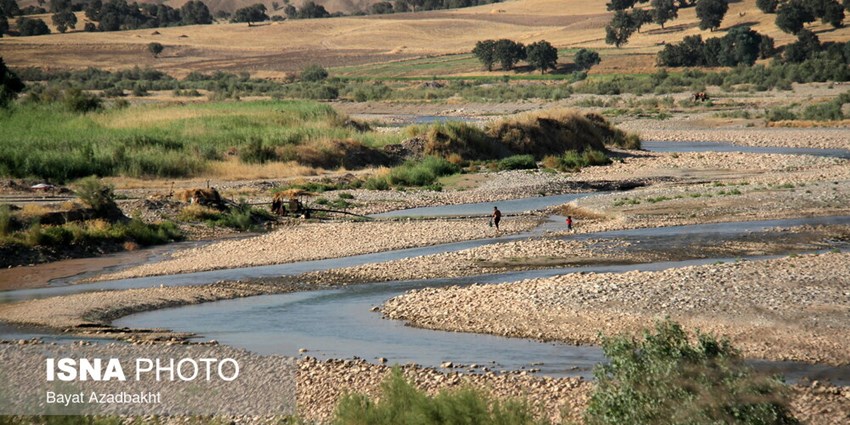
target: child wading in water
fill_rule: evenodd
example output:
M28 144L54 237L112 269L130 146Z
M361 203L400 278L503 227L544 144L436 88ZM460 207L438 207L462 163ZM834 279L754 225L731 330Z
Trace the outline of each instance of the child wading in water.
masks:
M566 220L567 227L569 231L572 231L573 229L573 220L571 216L568 216Z

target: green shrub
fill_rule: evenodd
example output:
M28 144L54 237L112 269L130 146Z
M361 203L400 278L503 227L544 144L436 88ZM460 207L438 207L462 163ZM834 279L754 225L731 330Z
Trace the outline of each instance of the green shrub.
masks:
M784 386L776 379L757 376L744 364L739 352L727 341L697 332L693 345L680 325L669 320L656 322L655 332L645 331L642 340L622 336L603 338L603 350L610 360L610 364L598 365L594 372L597 384L585 415L587 425L616 424L795 424L799 422L790 414L787 395Z
M531 169L536 169L537 165L533 155L527 154L529 155L516 155L505 158L499 161L498 166L498 170L508 170Z
M585 167L590 166L609 165L612 161L604 152L590 149L582 152L571 150L558 157L551 156L544 159L544 163L547 167L557 169L563 171L577 171Z
M797 119L796 114L788 107L777 107L765 111L765 116L766 120L773 122L778 121L793 120Z
M95 211L98 215L106 213L116 208L115 199L112 186L104 183L94 175L80 180L76 184L76 194L84 204L88 206Z
M336 408L333 421L334 425L389 425L412 424L422 425L475 424L517 425L532 424L544 424L548 421L535 419L527 402L519 400L501 401L480 390L465 388L453 391L444 391L433 397L416 388L405 379L399 368L394 368L390 374L381 385L382 394L378 401L374 401L362 394L349 394L341 398Z
M271 160L275 159L275 151L273 147L264 146L263 141L258 138L251 138L245 146L240 149L239 156L240 161L251 164L261 164Z
M0 204L0 236L5 236L11 231L12 227L12 216L10 206L6 204Z
M388 190L390 187L390 185L386 178L378 177L372 177L368 179L364 184L364 188L371 190Z
M166 221L156 224L148 224L137 218L133 218L127 224L122 224L121 233L123 233L123 238L132 240L140 245L145 246L160 244L182 239L182 234L174 222Z
M325 80L329 75L327 70L323 67L319 65L313 64L307 66L302 70L301 75L301 79L304 81L315 82Z

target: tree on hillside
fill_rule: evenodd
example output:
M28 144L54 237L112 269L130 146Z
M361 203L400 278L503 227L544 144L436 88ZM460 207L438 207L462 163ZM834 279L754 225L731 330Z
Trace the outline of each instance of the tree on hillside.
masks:
M642 26L649 23L653 22L654 16L653 12L648 11L643 9L638 8L633 10L629 13L631 20L633 26L639 34Z
M636 0L612 0L606 4L608 11L620 11L635 7Z
M181 21L185 25L212 24L212 16L206 4L199 0L190 0L180 8Z
M806 29L801 29L797 35L797 41L786 46L783 55L784 62L796 63L800 63L815 56L821 49L820 39L812 32Z
M775 13L780 3L780 0L756 0L756 5L762 12L770 14Z
M17 20L17 25L20 36L34 36L50 34L50 29L42 19L33 19L22 17Z
M492 71L493 66L497 60L495 50L495 40L485 40L483 41L478 41L472 51L475 56L487 69L487 71Z
M103 5L101 0L91 0L87 5L85 9L85 14L86 18L92 21L99 21L101 18L102 9Z
M663 50L658 53L657 62L659 66L681 67L684 66L700 66L705 64L705 44L699 34L684 37L681 43L677 44L671 43L665 45Z
M9 24L7 18L4 16L0 16L0 38L2 38L5 33L8 32L9 28Z
M0 15L5 17L10 18L21 15L21 11L16 1L17 0L0 0Z
M240 23L247 22L249 25L254 22L260 22L270 20L266 12L266 7L262 4L258 3L253 5L236 10L232 19L231 22L236 23Z
M617 11L612 20L606 27L606 44L613 44L618 48L627 43L632 34L638 29L630 14L624 11Z
M393 8L396 13L402 13L409 12L410 8L409 3L405 0L394 0L393 4Z
M674 0L651 0L651 5L653 8L652 17L653 15L653 22L658 23L663 30L665 23L678 17L678 9L675 4Z
M723 66L736 66L741 63L749 66L753 65L758 58L760 50L760 45L762 37L759 33L746 26L732 28L722 39L723 53L718 61Z
M503 70L511 70L516 63L522 60L525 60L527 56L526 50L524 45L507 39L501 39L495 42L495 55L496 59L500 64Z
M800 32L806 23L813 22L815 18L808 7L801 0L793 0L780 6L777 12L777 16L775 22L778 28L787 33L796 34Z
M0 58L0 108L4 108L8 106L11 101L26 87L20 78L6 66L1 56Z
M303 5L298 12L298 18L302 19L306 19L325 18L330 17L330 13L321 5L319 5L312 1L307 1Z
M835 28L839 28L843 26L843 21L845 17L844 8L839 3L834 0L815 0L810 3L810 7L817 8L813 11L813 15L817 18L821 18L822 23L828 23Z
M593 66L600 63L601 60L599 55L597 52L587 49L582 48L575 54L574 58L574 62L577 67L582 70L588 70Z
M57 30L61 33L65 33L68 28L75 29L77 21L76 15L69 9L63 11L52 14L52 21Z
M288 4L284 6L283 11L287 18L293 19L297 17L298 12L296 7L290 4Z
M548 41L542 40L531 44L526 47L527 62L535 69L541 69L541 74L545 73L546 69L555 69L557 65L558 55L558 51Z
M157 42L152 42L148 44L148 50L153 54L154 58L157 58L160 53L164 50L164 46L161 44Z
M381 1L373 4L370 8L371 14L389 14L394 13L393 4L387 1Z
M712 32L720 26L729 8L727 0L699 0L696 5L696 13L698 18L700 19L699 28L703 30L708 28Z

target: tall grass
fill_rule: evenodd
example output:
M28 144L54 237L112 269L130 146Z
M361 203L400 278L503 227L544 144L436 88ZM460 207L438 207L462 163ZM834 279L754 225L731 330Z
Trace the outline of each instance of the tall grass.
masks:
M432 156L428 156L419 161L415 160L408 160L404 164L390 169L384 173L380 173L368 179L364 184L364 188L375 190L385 190L391 187L424 186L434 190L441 190L441 188L437 183L438 178L444 176L454 174L460 172L460 167L440 157Z
M229 154L247 153L250 161L262 162L262 158L250 157L260 146L272 150L280 147L308 145L329 140L353 140L368 146L397 142L398 136L390 134L363 133L345 123L345 117L339 115L329 106L307 101L261 101L257 102L218 102L188 105L145 105L80 115L68 112L58 105L19 105L0 121L0 175L15 177L41 177L61 182L89 175L141 177L181 177L198 175L206 171L210 161L219 159Z
M75 222L56 226L42 226L36 220L26 229L15 232L6 232L0 239L0 245L21 245L36 248L42 247L60 249L97 246L106 243L117 243L132 242L142 246L161 244L182 239L184 235L173 222L167 221L151 224L145 223L139 219L134 218L126 222L110 223L104 220L91 220L79 223Z

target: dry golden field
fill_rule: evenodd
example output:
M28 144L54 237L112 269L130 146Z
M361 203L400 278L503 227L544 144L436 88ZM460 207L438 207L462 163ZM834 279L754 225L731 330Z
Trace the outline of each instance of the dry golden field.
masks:
M646 72L654 66L654 55L664 43L677 42L686 35L721 36L732 26L745 24L774 37L780 46L792 40L792 36L779 31L773 23L775 16L761 13L755 6L755 0L746 0L732 4L720 30L715 34L698 30L694 7L681 10L680 17L663 28L654 24L647 25L620 50L604 44L604 26L610 18L603 1L593 2L578 0L521 0L464 9L365 17L349 17L315 20L299 20L253 26L245 24L221 24L101 33L76 32L35 37L5 37L0 40L0 53L12 67L81 68L92 66L115 70L135 65L154 67L179 77L193 71L249 71L253 76L277 78L299 70L308 63L318 63L328 67L337 67L403 61L416 58L439 58L447 55L470 52L477 40L496 38L509 38L526 43L544 39L561 48L587 47L602 50L603 63L596 72ZM850 40L850 27L836 29L818 22L810 26L823 41ZM161 42L167 48L157 60L147 52L147 43ZM433 67L422 73L412 66L409 75L446 75ZM80 15L79 29L84 25L84 17Z

